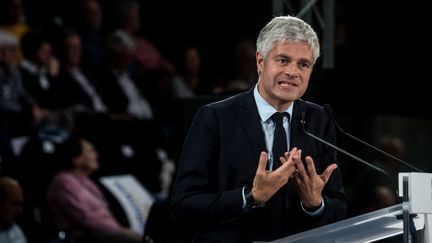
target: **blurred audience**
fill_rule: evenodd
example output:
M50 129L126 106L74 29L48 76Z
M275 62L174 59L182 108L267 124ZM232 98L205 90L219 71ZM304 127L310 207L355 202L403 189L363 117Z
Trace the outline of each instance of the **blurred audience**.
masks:
M15 64L16 58L16 48L18 44L17 38L7 32L0 31L0 155L2 158L0 165L0 172L7 173L13 173L15 165L16 155L12 149L11 140L17 137L26 136L34 131L35 127L46 118L50 114L45 110L40 108L28 94L24 87L18 70Z
M1 117L0 124L0 132L6 132L11 136L17 136L29 133L33 122L39 122L49 115L46 110L41 109L27 92L23 85L18 69L14 64L16 59L16 48L18 45L18 40L13 36L5 32L0 32L0 111Z
M81 69L82 53L81 37L75 31L66 31L63 39L62 48L62 67L60 72L58 89L56 90L56 94L63 108L76 107L82 107L83 109L87 109L93 112L107 113L108 110L95 86L95 83L91 80L91 76L85 71Z
M134 43L132 54L133 58L132 67L132 73L142 76L144 80L140 83L138 85L143 87L143 89L147 89L151 88L155 98L162 99L168 95L170 83L176 71L175 66L165 57L157 46L147 37L143 35L144 32L141 27L141 5L139 1L135 0L123 0L118 2L116 9L116 16L118 23L116 27L126 32L132 39Z
M102 69L100 71L98 78L101 84L102 92L103 97L111 113L116 113L126 115L131 118L146 120L152 120L155 118L153 108L148 99L139 88L137 82L140 82L140 77L133 74L130 68L133 61L134 49L135 44L133 40L127 32L120 30L115 30L107 37L107 53L108 51L107 65ZM148 92L152 92L152 90L148 90Z
M22 0L2 0L0 3L0 31L5 31L11 34L16 37L19 42L22 36L30 29L25 20L24 8ZM21 47L17 45L17 59L15 60L15 64L20 63L22 56Z
M379 148L387 153L396 157L402 160L406 160L406 149L405 145L402 140L398 137L392 136L384 136L380 142ZM398 173L406 171L406 168L399 162L381 153L376 153L376 165L382 168L386 171L391 174L394 182L397 183L398 181Z
M134 43L131 37L125 32L121 30L117 30L109 34L107 41L107 53L108 55L106 67L100 70L98 77L101 89L101 94L110 112L111 121L106 134L102 135L105 140L112 142L115 147L112 149L105 149L105 155L109 154L111 159L115 158L119 161L123 161L123 172L133 173L143 184L150 192L158 192L161 188L159 175L162 168L162 162L166 156L166 138L163 133L159 118L156 114L154 107L155 101L149 98L156 93L155 88L139 86L140 82L143 86L146 82L140 75L132 72L130 68L133 60L133 49ZM120 147L122 149L120 157L113 153ZM110 140L111 137L116 137L115 141Z
M385 171L388 175L369 167L365 167L356 174L354 188L355 188L353 211L357 214L373 211L399 203L399 197L397 193L398 189L398 173L404 171L404 168L401 163L381 153L375 152L373 161L375 165ZM391 155L403 160L405 156L405 147L400 138L385 136L382 137L378 148Z
M22 205L24 201L24 197L22 189L19 182L11 177L5 176L1 176L0 179L0 242L9 243L26 243L27 241L26 237L17 222L19 215L22 213L23 209Z
M21 46L24 57L20 64L20 71L23 83L25 88L29 94L36 102L41 107L52 110L58 107L54 100L55 94L53 89L60 69L60 63L57 58L53 54L52 45L45 34L40 31L29 31L22 37Z
M102 64L105 57L104 39L104 35L102 29L104 21L104 17L100 3L98 0L81 0L79 4L78 11L77 15L82 17L76 19L77 23L75 24L79 34L80 34L82 41L82 55L86 58L83 58L82 63L82 68L86 71L94 71L94 69L99 67Z
M82 50L81 39L77 32L70 30L66 30L63 39L60 49L62 63L62 67L58 78L58 82L55 89L56 99L57 104L60 104L60 108L66 110L71 117L73 125L73 130L82 132L85 136L90 136L94 139L102 133L100 123L109 118L109 111L100 94L100 89L94 80L94 76L81 68L82 54Z
M197 47L193 46L188 46L183 49L179 56L178 72L172 80L171 86L172 98L191 98L203 92L199 89L202 87L202 66L200 53Z
M255 52L255 44L252 40L244 40L238 41L234 47L233 60L233 76L227 84L226 87L226 92L239 92L243 91L248 90L257 82L258 76L256 71Z
M397 195L395 195L395 192L391 190L392 189L388 187L383 185L379 185L374 187L372 187L367 196L368 200L365 206L365 212L370 212L395 205L398 203Z
M69 233L76 239L78 243L85 242L102 242L111 243L118 242L141 242L141 235L120 224L114 216L107 205L107 201L103 193L97 184L92 180L91 175L99 169L98 155L92 144L86 140L72 135L68 140L63 143L59 149L60 156L65 164L64 170L57 173L50 184L47 191L47 198L48 204L52 211L54 223L56 227Z
M140 8L141 6L139 1L133 0L124 0L119 2L117 9L117 15L119 23L119 28L128 33L133 39L135 43L133 54L136 62L137 62L139 70L143 72L152 71L161 71L167 74L172 74L175 72L175 68L169 60L165 58L153 42L142 36L141 23Z

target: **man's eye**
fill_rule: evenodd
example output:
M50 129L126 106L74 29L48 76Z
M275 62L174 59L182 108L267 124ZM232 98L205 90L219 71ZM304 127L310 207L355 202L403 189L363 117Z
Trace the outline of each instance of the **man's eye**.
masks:
M300 63L300 67L303 69L307 69L311 66L309 64L305 63Z
M288 60L286 59L279 59L278 62L282 64L284 64L288 63Z

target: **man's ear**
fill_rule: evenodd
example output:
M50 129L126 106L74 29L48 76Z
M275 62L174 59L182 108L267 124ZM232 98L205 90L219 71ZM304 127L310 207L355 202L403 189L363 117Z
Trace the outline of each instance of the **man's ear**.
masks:
M262 72L263 67L264 63L264 57L260 52L256 52L256 62L258 75L259 77Z

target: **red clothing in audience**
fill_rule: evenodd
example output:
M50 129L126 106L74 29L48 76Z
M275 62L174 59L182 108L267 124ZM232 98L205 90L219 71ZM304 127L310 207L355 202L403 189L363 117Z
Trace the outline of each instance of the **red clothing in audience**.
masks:
M103 195L101 191L95 183L89 177L77 175L66 171L58 173L54 178L49 187L47 193L47 199L49 205L53 211L54 223L60 229L70 230L72 233L87 229L111 232L119 231L121 226L110 212Z

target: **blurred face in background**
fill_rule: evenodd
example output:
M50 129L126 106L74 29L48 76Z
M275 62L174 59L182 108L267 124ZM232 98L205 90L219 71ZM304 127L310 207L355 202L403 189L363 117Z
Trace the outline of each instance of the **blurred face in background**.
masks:
M99 2L95 0L88 0L84 2L82 6L82 11L85 19L84 23L85 22L89 28L96 31L101 29L103 18L101 8Z
M8 66L10 66L16 63L17 59L17 49L16 45L11 44L7 44L0 47L0 61Z
M140 14L140 9L138 5L137 6L131 7L128 11L126 15L124 17L123 23L123 27L131 34L137 34L140 30L140 23L141 19Z
M10 226L16 222L18 217L23 211L23 205L24 197L22 189L20 185L14 180L6 179L2 179L2 186L5 191L5 196L4 200L0 201L0 229L4 229Z
M80 65L81 59L81 40L79 36L74 34L67 37L66 36L65 43L65 48L67 59L67 65L71 67L77 67Z
M98 156L97 152L92 144L86 140L82 139L81 141L82 149L81 154L76 157L73 161L75 165L76 170L80 171L81 173L89 175L90 174L95 171L99 168Z
M9 19L10 17L10 24L15 24L21 22L24 13L23 10L23 5L21 0L10 0L11 2L10 14Z
M195 74L199 73L199 72L201 68L201 60L200 55L196 47L191 47L185 50L184 58L184 61L185 69L187 73Z
M47 42L43 42L40 46L38 52L37 50L36 62L40 65L47 65L51 59L52 57L52 48L51 44Z

